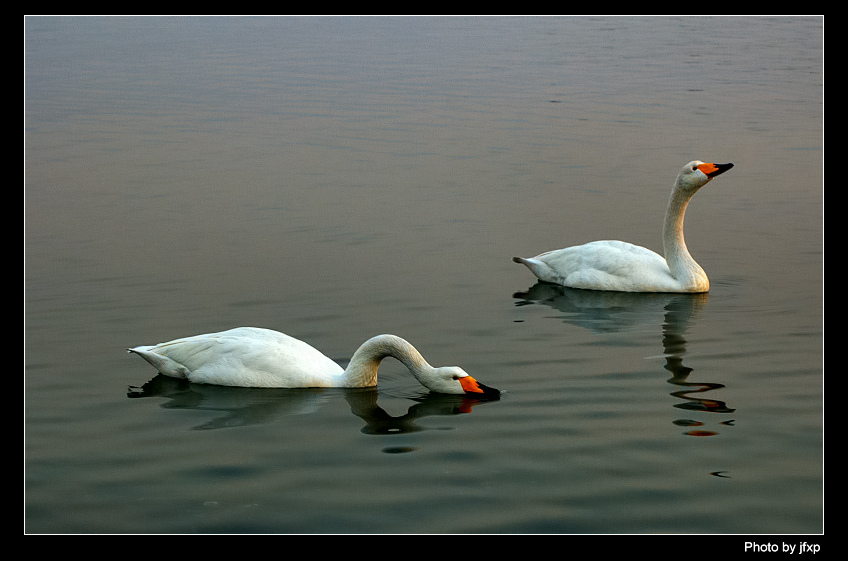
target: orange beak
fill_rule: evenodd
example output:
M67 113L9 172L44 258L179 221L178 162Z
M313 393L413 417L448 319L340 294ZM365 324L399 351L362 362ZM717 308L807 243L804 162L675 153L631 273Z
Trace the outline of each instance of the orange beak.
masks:
M725 164L703 163L698 166L698 169L706 175L711 178L716 176L732 168L733 164L731 163Z
M479 383L474 378L470 376L466 376L458 379L462 387L465 392L476 393L483 393L483 390L479 388Z
M501 391L486 386L470 376L466 376L458 379L463 389L466 393L479 394L484 394L488 396L499 395Z

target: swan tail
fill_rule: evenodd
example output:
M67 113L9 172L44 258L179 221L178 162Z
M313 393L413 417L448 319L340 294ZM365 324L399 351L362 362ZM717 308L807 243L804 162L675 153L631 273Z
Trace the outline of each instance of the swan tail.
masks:
M539 261L531 258L513 257L513 262L524 265L532 271L534 270L534 268L541 264Z
M512 260L525 266L535 275L541 280L549 282L560 283L560 276L548 264L531 257L513 257Z
M127 352L139 355L161 373L161 374L176 378L184 379L188 377L189 372L186 367L165 356L156 353L153 346L141 346L133 348L128 348Z

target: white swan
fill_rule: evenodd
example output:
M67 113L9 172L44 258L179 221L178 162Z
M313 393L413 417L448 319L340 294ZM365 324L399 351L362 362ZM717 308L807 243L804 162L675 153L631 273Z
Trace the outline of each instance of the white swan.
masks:
M378 335L363 343L355 353L346 370L305 342L273 330L249 327L240 327L226 331L183 338L151 346L140 346L126 350L141 356L162 374L199 383L229 386L279 388L333 387L348 388L372 387L377 385L377 370L382 359L391 356L402 362L423 385L433 392L451 394L498 395L499 391L479 383L459 367L447 367L435 368L429 365L415 348L402 338L392 335Z
M629 292L667 292L700 293L709 291L709 281L705 272L689 254L684 240L683 227L685 210L691 197L711 179L733 167L733 163L723 164L706 163L696 160L685 165L676 179L666 212L663 231L663 245L665 258L646 248L619 241L598 241L544 253L532 258L514 257L513 261L526 265L540 280L574 288Z

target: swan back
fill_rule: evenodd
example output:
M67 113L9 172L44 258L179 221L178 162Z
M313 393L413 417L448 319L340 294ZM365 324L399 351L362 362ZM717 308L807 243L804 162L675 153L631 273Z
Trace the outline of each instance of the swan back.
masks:
M140 355L164 375L187 379L192 382L229 386L256 387L334 387L339 385L344 371L339 365L305 342L273 330L249 327L241 327L221 332L192 336L154 345L133 348L129 351Z

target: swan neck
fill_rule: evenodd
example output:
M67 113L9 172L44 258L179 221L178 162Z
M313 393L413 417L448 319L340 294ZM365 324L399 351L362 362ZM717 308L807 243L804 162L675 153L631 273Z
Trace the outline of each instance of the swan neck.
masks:
M686 209L694 193L679 189L676 183L671 195L665 217L663 232L663 243L664 255L671 274L683 285L688 288L706 289L709 285L706 274L690 254L686 245L684 237L684 219Z
M432 368L415 348L402 338L392 335L378 335L363 343L353 356L345 372L346 384L350 387L371 387L377 385L377 374L380 363L384 358L389 357L395 358L406 366L419 381L424 373Z
M663 241L664 251L668 260L669 254L680 252L688 255L688 251L686 247L683 230L685 212L691 197L686 195L676 187L672 192L666 212L663 233Z

